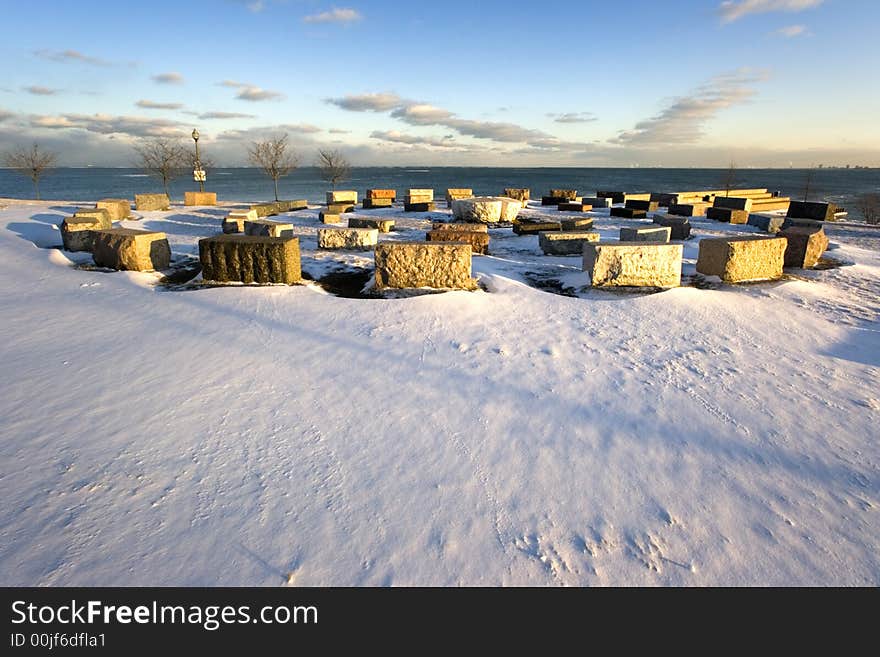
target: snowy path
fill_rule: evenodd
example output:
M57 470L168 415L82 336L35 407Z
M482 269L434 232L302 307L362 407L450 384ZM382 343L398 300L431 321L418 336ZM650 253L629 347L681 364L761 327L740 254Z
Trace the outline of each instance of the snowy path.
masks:
M706 289L687 287L651 295L575 291L581 298L548 293L526 285L528 271L554 274L578 288L578 258L541 258L536 239L493 231L493 256L473 260L488 292L459 292L389 300L337 298L316 286L208 289L175 293L155 286L154 274L105 273L74 268L62 251L36 247L56 244L64 205L12 205L0 211L0 341L4 373L0 383L0 583L7 585L331 585L880 584L880 448L876 436L880 413L880 255L869 242L832 235L834 258L856 264L770 284ZM219 210L189 214L181 210L130 224L168 231L176 257L193 253L196 239L217 230ZM290 215L302 228L305 268L318 275L336 266L366 266L370 256L314 254L314 212ZM400 230L382 239L411 239L425 223L401 217ZM706 221L694 225L700 236L734 228ZM599 217L599 230L610 237L622 223ZM696 240L685 247L691 273Z

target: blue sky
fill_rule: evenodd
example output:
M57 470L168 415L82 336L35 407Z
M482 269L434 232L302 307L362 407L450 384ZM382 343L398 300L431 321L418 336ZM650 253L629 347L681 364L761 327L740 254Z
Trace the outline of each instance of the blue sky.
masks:
M204 149L220 164L244 164L248 142L286 131L304 163L310 163L318 146L343 149L353 163L365 165L422 164L528 166L723 166L733 159L742 167L826 164L880 164L880 87L877 83L880 55L875 43L880 3L857 0L692 0L593 2L375 2L343 0L336 4L306 0L199 0L141 3L48 1L3 3L4 38L0 44L0 140L4 144L38 142L59 152L63 165L133 164L132 144L151 136L187 137L194 126L202 132Z

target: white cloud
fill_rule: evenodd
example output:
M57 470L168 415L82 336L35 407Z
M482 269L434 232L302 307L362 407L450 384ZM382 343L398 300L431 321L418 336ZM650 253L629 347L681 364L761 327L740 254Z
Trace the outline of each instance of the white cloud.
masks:
M178 110L184 106L179 103L161 103L148 100L140 100L135 103L138 107L146 109L169 110Z
M179 84L183 83L184 79L180 73L172 72L164 73L153 75L151 79L155 82L161 84Z
M335 8L331 10L303 17L303 22L310 24L322 24L331 23L348 24L362 20L363 16L359 12L354 9L348 8Z
M554 121L558 123L584 123L596 121L597 117L590 112L577 112L575 113L565 113L557 114L551 113L547 115L550 117L554 117Z
M724 0L717 9L723 23L730 23L751 14L775 12L790 12L795 13L822 5L823 0Z
M58 92L58 90L36 85L31 86L23 87L24 90L31 94L36 95L44 95L42 96L56 95Z
M326 99L325 102L332 104L349 111L362 112L366 111L379 112L384 112L397 108L410 102L393 93L375 93L359 95L350 95L340 98L334 98Z
M59 51L44 49L33 51L36 56L47 60L59 62L67 62L74 61L99 66L109 66L110 62L99 58L86 55L78 51L70 49Z
M809 33L804 25L791 25L779 29L772 33L775 35L787 38L793 38L799 36L809 36Z
M275 91L267 90L252 84L230 80L225 80L218 84L225 87L240 89L235 97L238 99L254 102L273 100L279 100L285 98L284 94Z
M194 113L199 119L206 120L211 120L216 119L220 120L225 119L245 119L256 118L256 115L235 112L215 111L208 111L210 112L198 113Z
M30 125L35 128L56 129L78 129L105 135L114 135L119 134L134 137L169 136L175 137L184 135L184 126L171 120L144 117L118 116L103 114L86 115L78 114L64 114L57 116L31 116Z

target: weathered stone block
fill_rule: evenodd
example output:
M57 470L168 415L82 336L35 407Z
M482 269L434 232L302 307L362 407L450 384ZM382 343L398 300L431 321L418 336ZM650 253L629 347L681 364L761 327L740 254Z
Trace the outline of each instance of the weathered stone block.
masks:
M787 245L784 256L784 267L809 268L814 267L828 246L829 241L822 227L813 228L799 227L792 227L780 231L777 236L787 238Z
M351 213L355 212L355 205L345 202L340 202L338 203L330 203L325 206L325 211L331 214Z
M747 221L748 225L754 226L768 233L774 234L778 233L782 228L786 218L779 216L755 214L750 214Z
M81 208L76 210L73 216L81 218L93 218L103 224L106 223L106 228L111 228L112 220L110 213L106 208Z
M413 198L427 198L429 202L434 200L434 190L427 188L409 188L407 192L406 196Z
M577 196L577 190L571 189L549 189L548 196L556 198L563 199L563 201L574 201Z
M673 215L682 216L705 216L707 211L711 206L711 204L704 202L693 202L689 203L684 203L680 204L676 203L672 203L668 205L668 213Z
M520 211L523 207L523 202L509 197L494 197L496 200L500 200L502 204L501 215L500 219L502 223L511 223L516 220Z
M378 242L378 230L374 228L321 228L317 230L318 242L318 248L325 249L336 249L369 250L375 247Z
M393 199L389 198L384 198L370 199L368 198L364 200L362 205L364 209L370 209L389 208L393 206Z
M164 211L170 209L170 199L165 193L159 194L135 194L135 209L139 211Z
M356 190L335 190L326 192L326 204L328 205L338 203L358 204L358 195Z
M280 211L278 204L273 202L271 203L263 203L250 206L250 210L255 211L257 214L258 218L277 215Z
M250 221L256 221L258 217L256 210L248 210L246 211L232 211L223 219L222 226L222 230L224 234L245 233L245 222Z
M609 208L612 206L612 198L601 197L595 196L597 197L582 197L581 203L591 205L594 209L598 209Z
M593 227L594 221L592 218L564 218L559 221L562 231L588 230Z
M590 212L593 208L593 206L589 204L585 204L581 202L566 202L558 204L558 211L579 212Z
M432 200L431 202L404 202L404 212L433 212L435 209L435 204Z
M471 245L472 253L487 255L489 252L489 243L490 239L487 232L479 231L440 229L426 232L426 241L433 242L449 242L466 243Z
M653 223L662 226L671 227L671 240L684 240L690 238L691 225L687 217L673 216L667 215L655 214L653 217Z
M524 207L530 199L530 189L526 188L505 188L503 192L503 196L522 202Z
M301 270L299 241L297 237L274 238L263 236L233 235L220 235L213 237L199 240L199 250L203 279L210 281L254 283L268 284L273 283L292 284L301 280Z
M470 198L474 196L472 189L462 188L448 188L446 191L445 198L447 203L447 207L451 207L451 205L454 200L461 199Z
M638 199L627 197L625 204L625 208L629 209L645 211L646 212L652 212L658 210L660 204L656 201L651 201L648 199Z
M773 197L773 198L753 200L751 211L758 212L765 212L773 210L787 210L790 206L790 198L786 197Z
M104 209L108 211L111 221L119 221L124 220L131 216L131 204L129 200L125 199L102 199L96 202L96 209Z
M366 189L365 198L371 200L387 200L394 201L397 196L396 190L390 189Z
M647 227L643 228L633 227L625 227L620 229L619 238L619 242L643 242L641 241L660 243L665 243L669 242L671 235L671 227Z
M820 221L835 221L835 214L838 210L838 206L832 203L821 202L791 201L787 211L787 217L809 219Z
M343 222L341 214L321 211L319 214L319 219L322 223L327 224L338 224Z
M824 222L816 220L797 218L783 217L782 229L785 229L793 227L812 228L824 227Z
M719 276L724 282L741 282L777 279L781 277L787 243L786 238L774 237L730 237L728 238L712 238L702 239L699 244L699 252L696 269L700 274Z
M453 216L457 221L485 223L497 223L501 220L502 202L493 198L472 198L454 200L452 204L452 212Z
M599 233L584 231L550 231L548 232L538 232L539 246L545 255L558 256L582 255L584 250L584 244L590 242L598 242L600 237Z
M678 244L643 242L618 242L616 243L588 243L584 245L583 260L583 270L588 273L591 285L595 287L609 286L650 287L668 288L680 286L683 246Z
M610 212L610 216L620 217L634 219L640 219L647 218L647 211L645 210L623 207L613 207Z
M281 200L275 202L279 212L290 212L309 208L307 199L295 199L293 200Z
M184 206L217 206L217 194L213 192L202 192L186 191L184 195Z
M513 233L520 235L525 235L536 234L542 232L561 231L562 227L560 222L550 221L516 221L513 226Z
M601 190L596 192L596 196L602 198L607 198L611 199L612 204L624 203L626 195L626 193L621 191L603 191Z
M753 200L750 198L742 197L716 196L714 199L713 207L718 208L724 208L749 212L752 208Z
M395 224L395 221L390 219L385 219L358 217L353 217L348 219L348 227L353 228L375 228L381 233L389 233L393 228Z
M284 237L293 236L293 224L289 223L263 219L256 219L258 220L246 221L244 225L244 234L253 236Z
M94 232L93 253L94 264L119 270L148 271L166 269L170 264L170 246L165 233L122 228L113 228Z
M432 230L446 230L459 231L464 230L474 232L481 232L488 233L488 225L483 223L472 223L454 222L456 223L438 222L432 222Z
M706 216L711 219L718 221L727 222L734 224L745 224L748 222L749 210L743 210L713 206L706 209Z
M444 289L459 289L472 290L477 288L476 282L471 276L471 248L469 244L451 243L382 243L375 248L375 285L376 289L397 288L417 288L426 287Z
M60 229L64 250L71 251L92 251L95 231L110 229L112 225L108 213L104 208L87 214L78 213L71 217L66 217L62 222Z

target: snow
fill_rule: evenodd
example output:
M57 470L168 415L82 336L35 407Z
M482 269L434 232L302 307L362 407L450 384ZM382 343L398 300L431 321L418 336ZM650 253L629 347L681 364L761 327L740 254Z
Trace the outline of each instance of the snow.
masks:
M876 429L880 415L880 253L871 233L830 229L831 257L849 266L792 274L780 283L687 286L655 294L588 290L579 259L542 257L535 236L514 236L509 229L492 229L492 257L474 257L474 270L485 290L381 299L340 298L312 282L299 286L236 286L178 291L155 285L161 275L88 270L89 256L47 248L61 243L57 226L72 204L8 202L0 212L0 360L0 456L0 584L13 585L880 585L880 452ZM197 238L216 233L225 209L174 208L123 225L167 231L177 260L194 255ZM316 209L289 214L302 238L303 266L315 279L338 268L370 266L370 253L315 252ZM685 244L685 279L691 280L699 237L755 229L694 219L695 238ZM370 214L395 217L398 230L379 239L424 239L425 215L371 210ZM606 211L594 215L603 240L633 222L609 217ZM551 279L573 297L549 293L532 285Z

